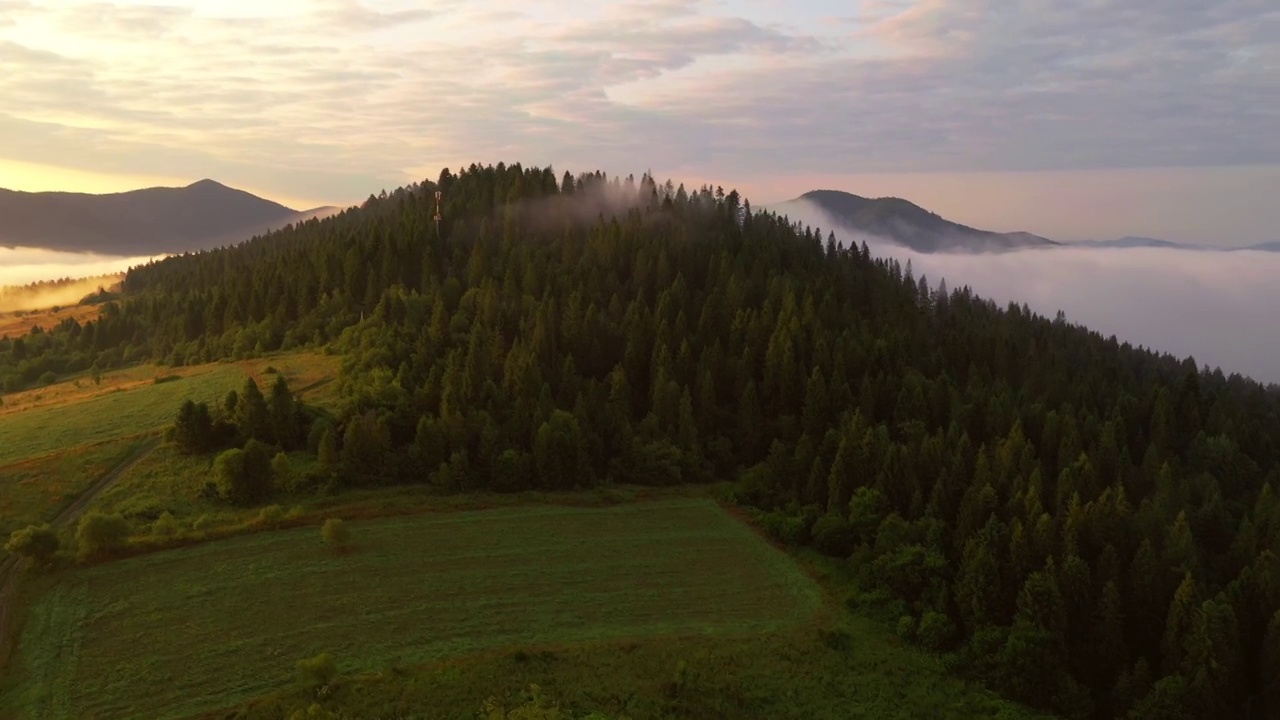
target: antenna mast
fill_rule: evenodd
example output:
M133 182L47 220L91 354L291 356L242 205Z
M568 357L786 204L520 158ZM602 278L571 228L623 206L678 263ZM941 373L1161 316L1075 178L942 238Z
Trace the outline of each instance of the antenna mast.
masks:
M436 212L434 218L436 227L437 237L439 237L439 225L441 218L441 204L442 192L438 190L435 191L436 207Z

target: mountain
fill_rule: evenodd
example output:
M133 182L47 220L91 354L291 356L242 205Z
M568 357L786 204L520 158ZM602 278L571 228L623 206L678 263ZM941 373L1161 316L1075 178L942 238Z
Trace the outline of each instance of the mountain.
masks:
M1208 249L1201 246L1174 242L1161 239L1136 236L1128 236L1113 240L1084 241L1072 244L1082 246L1104 248L1154 248L1191 250Z
M0 189L0 245L127 256L179 253L232 244L286 225L336 213L336 208L317 208L301 212L206 179L181 188L159 187L105 195L57 192L28 193Z
M1241 250L1247 250L1271 252L1280 252L1280 241L1271 241L1237 249Z
M1026 232L1000 233L977 229L949 221L904 199L891 197L873 199L833 190L814 190L795 199L769 208L783 215L803 217L809 206L820 210L844 228L881 237L920 252L995 252L1058 245L1051 240Z

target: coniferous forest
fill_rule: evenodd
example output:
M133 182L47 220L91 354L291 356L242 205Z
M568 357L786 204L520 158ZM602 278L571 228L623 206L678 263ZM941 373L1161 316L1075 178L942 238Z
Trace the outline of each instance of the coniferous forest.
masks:
M896 599L905 635L930 650L950 653L958 670L1010 697L1073 718L1280 718L1280 393L1251 381L1131 346L1013 304L1005 308L902 266L750 206L737 193L595 174L556 176L552 170L501 165L464 170L368 199L362 206L228 248L166 259L132 270L96 322L74 322L0 342L0 382L12 391L47 373L63 374L148 360L180 366L306 346L329 347L342 355L342 410L309 435L337 485L428 484L442 491L568 489L610 482L655 485L733 480L735 496L776 539L847 560L866 582Z

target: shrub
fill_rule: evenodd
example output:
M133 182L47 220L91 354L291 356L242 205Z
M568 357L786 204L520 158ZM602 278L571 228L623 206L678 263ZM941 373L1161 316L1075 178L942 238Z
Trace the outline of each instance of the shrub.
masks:
M313 657L299 661L297 666L302 682L315 689L328 685L337 675L336 661L330 653L322 653Z
M60 542L57 535L48 524L37 526L33 525L13 532L5 546L5 550L13 554L29 558L40 564L48 564L60 549Z
M916 619L910 615L902 615L898 621L896 631L899 637L905 640L910 641L914 640L916 635Z
M289 457L285 452L281 451L276 454L271 462L271 470L274 483L276 488L293 491L294 487L294 475Z
M322 527L322 536L325 543L336 550L340 550L346 547L350 541L351 533L345 522L339 518L329 518L324 523Z
M261 526L268 527L274 527L278 526L284 517L284 510L280 505L272 504L261 509L255 523Z
M38 377L38 384L42 386L46 386L54 384L58 380L56 373L48 371Z
M819 552L832 557L847 558L854 550L854 537L852 529L844 517L833 514L828 514L818 519L814 525L812 531L814 545Z
M207 514L203 514L194 521L192 526L195 531L204 531L210 528L213 524L212 518Z
M925 612L921 618L917 634L918 640L923 647L936 652L940 652L950 649L955 637L955 626L947 615L932 610Z
M171 537L177 534L181 528L178 522L170 511L165 511L155 520L152 526L152 530L153 534L163 537Z
M250 439L243 450L235 449L228 450L219 455L215 461L215 480L218 492L222 499L233 504L244 506L253 504L270 496L273 490L271 460L265 445L255 440Z
M126 545L130 532L129 524L121 514L106 514L99 511L91 511L81 517L78 524L76 538L79 553L82 558L107 557L120 550Z
M805 518L793 515L785 511L774 511L761 515L761 524L766 533L779 541L793 545L803 545L809 536Z

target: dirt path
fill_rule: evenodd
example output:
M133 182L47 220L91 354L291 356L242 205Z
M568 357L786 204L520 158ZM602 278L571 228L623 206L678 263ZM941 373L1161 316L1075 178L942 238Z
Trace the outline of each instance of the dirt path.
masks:
M49 523L55 529L61 529L74 523L89 504L118 481L120 477L159 445L161 438L152 438L145 441L127 457L103 475L73 502L62 510ZM16 556L10 556L0 563L0 668L6 667L10 654L10 610L24 566Z

